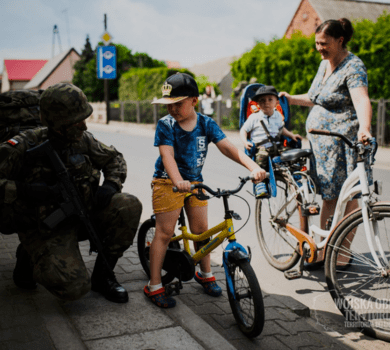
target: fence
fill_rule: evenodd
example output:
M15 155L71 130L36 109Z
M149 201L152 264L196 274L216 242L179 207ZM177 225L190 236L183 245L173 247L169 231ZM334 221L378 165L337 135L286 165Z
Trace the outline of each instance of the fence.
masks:
M118 121L151 124L156 124L159 119L168 114L166 106L151 104L152 101L118 101L110 103L110 119L114 121ZM390 100L381 99L379 100L371 100L373 113L371 134L376 137L379 146L390 146ZM221 128L232 130L238 130L239 126L239 104L237 100L223 100L218 98L213 100L211 107L213 108L214 112L211 116ZM289 128L302 135L306 135L305 126L306 119L310 111L309 107L295 106L290 106L291 112L291 122ZM101 123L106 123L106 110L105 103L92 103L94 111L90 118L90 121ZM197 110L203 114L202 101L197 106Z
M116 121L140 123L151 124L156 124L159 119L168 114L167 108L165 105L151 104L152 100L146 100L142 101L118 101L110 103L110 120ZM238 115L238 107L233 109L231 100L224 101L218 98L213 101L211 106L214 111L212 115L210 115L217 123L221 127L229 129L238 129L238 120L236 124L234 115L233 110L236 110ZM89 120L89 121L101 123L106 123L107 119L106 118L105 103L92 103L94 111ZM202 113L204 113L201 102L197 106L197 110Z

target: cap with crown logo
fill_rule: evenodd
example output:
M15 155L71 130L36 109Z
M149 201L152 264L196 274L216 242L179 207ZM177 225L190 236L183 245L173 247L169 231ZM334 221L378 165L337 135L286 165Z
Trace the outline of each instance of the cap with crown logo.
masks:
M199 97L199 92L197 84L193 77L188 74L184 73L177 72L176 74L172 75L166 79L162 87L162 98L159 99L152 102L152 104L170 104L178 102L185 99L189 97Z
M274 86L270 86L264 85L257 90L255 94L252 98L252 100L258 98L259 96L266 95L273 95L277 97L278 97L278 93Z

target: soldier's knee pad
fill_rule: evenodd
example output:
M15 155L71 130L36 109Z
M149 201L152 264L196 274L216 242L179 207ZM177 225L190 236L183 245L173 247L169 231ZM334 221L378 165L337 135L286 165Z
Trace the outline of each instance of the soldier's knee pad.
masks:
M110 210L118 211L121 216L122 213L128 218L132 217L137 219L141 216L142 210L142 204L136 196L126 193L118 193L113 196L110 207L112 208Z
M34 280L45 287L50 292L61 299L68 300L77 300L88 292L91 287L90 276L83 262L81 261L72 260L68 265L62 261L58 261L55 255L47 255L41 257L34 267Z

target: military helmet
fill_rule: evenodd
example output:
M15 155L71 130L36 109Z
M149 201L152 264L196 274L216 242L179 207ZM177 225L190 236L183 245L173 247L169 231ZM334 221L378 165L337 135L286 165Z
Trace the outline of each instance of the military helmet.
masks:
M81 89L74 85L69 83L58 83L47 88L42 94L40 100L40 115L42 124L55 129L59 129L63 126L71 125L80 122L90 116L93 110L92 106L88 102L87 98Z

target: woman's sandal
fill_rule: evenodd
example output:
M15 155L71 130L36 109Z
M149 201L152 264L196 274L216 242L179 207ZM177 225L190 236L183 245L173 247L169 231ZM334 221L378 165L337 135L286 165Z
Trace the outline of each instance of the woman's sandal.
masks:
M201 284L204 289L205 293L211 296L215 297L219 297L222 293L222 288L217 285L216 280L214 276L207 278L203 278L199 272L196 272L194 278L199 284Z
M150 291L148 286L147 284L144 288L144 293L153 303L159 307L164 308L171 308L175 306L176 302L174 298L170 297L166 294L165 287L163 287L153 292Z

